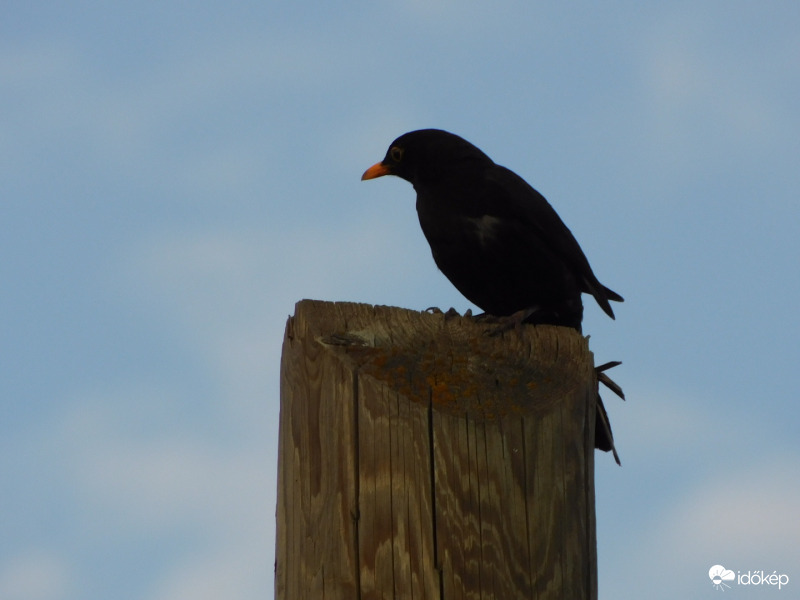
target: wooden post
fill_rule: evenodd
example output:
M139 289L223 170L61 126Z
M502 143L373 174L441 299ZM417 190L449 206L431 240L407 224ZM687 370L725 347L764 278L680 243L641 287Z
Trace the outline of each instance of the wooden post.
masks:
M367 305L303 300L287 323L282 355L275 595L277 600L458 599L464 598L597 600L597 581L594 494L594 434L596 385L592 355L584 338L572 329L529 325L492 337L485 332L488 327L471 319Z

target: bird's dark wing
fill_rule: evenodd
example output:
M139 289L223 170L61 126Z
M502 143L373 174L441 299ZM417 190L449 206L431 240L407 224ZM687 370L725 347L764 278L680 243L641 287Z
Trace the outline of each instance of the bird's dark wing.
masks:
M476 208L483 214L500 219L514 221L518 227L523 227L532 236L536 236L567 268L571 270L579 281L583 291L594 296L600 306L610 317L615 317L608 300L622 301L622 297L601 284L594 274L584 253L570 230L543 196L516 173L500 165L493 165L485 171L484 177L485 193L481 195L482 205Z

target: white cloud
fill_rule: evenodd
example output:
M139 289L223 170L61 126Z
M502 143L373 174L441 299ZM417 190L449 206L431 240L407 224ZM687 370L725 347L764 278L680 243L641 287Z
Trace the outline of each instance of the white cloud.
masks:
M685 460L697 455L698 450L714 444L724 437L724 432L709 425L716 420L711 408L717 405L711 399L688 394L631 378L630 371L625 375L616 376L612 370L610 376L623 386L627 399L624 403L617 400L616 396L601 389L601 395L605 398L615 433L620 445L629 449L630 461L642 466L667 454L673 459Z
M37 456L48 457L47 468L39 468L38 476L44 489L54 490L73 499L69 522L63 525L64 532L53 534L53 553L32 552L0 561L0 597L4 600L51 600L78 596L69 591L80 591L100 565L86 557L99 557L124 545L132 557L148 548L156 548L165 540L191 539L191 545L171 552L170 564L160 571L162 580L142 582L157 598L220 597L245 600L261 597L270 577L275 535L274 495L277 443L263 428L231 438L208 424L200 430L174 421L182 415L167 408L170 394L162 389L144 389L101 394L69 402L59 421L42 427L38 435L29 437ZM82 549L72 565L65 562L76 542ZM61 534L80 536L65 541Z
M152 595L153 600L217 600L221 598L244 600L249 599L264 598L264 590L269 588L266 574L268 565L263 546L256 544L222 548L217 552L200 553L183 561L168 573L166 577L155 585Z
M676 483L672 478L660 488L656 485L640 494L640 499L652 504L647 506L631 506L632 512L648 514L645 521L635 516L636 530L621 523L619 531L608 530L608 535L618 534L614 544L605 543L603 549L614 552L613 556L601 556L601 597L629 596L633 590L645 591L648 598L698 597L707 591L713 593L707 573L712 565L721 564L734 571L763 570L770 573L774 570L793 576L800 561L800 553L796 541L800 535L800 527L795 516L800 497L800 462L797 455L772 455L745 464L735 460L697 480L692 473L693 484L688 485L688 477ZM748 590L748 597L763 598L756 590ZM662 458L661 464L672 466L671 458ZM651 460L651 468L657 472L660 464ZM694 458L702 464L702 455Z
M251 347L263 340L272 345L279 340L264 337L274 333L275 324L280 323L281 332L286 317L296 301L308 297L333 300L351 299L360 293L362 301L385 294L387 282L399 289L406 287L416 264L424 260L431 273L435 273L428 251L415 224L412 206L407 206L408 226L414 226L420 242L411 249L394 223L388 219L337 223L327 227L323 221L299 229L283 228L278 224L264 232L244 229L208 230L153 235L142 240L129 251L128 264L122 268L122 279L114 284L130 288L137 299L169 311L196 336L202 337L207 350L216 352L221 341L229 364L231 342L238 339Z
M288 132L280 121L255 122L247 129L226 109L232 102L245 115L255 106L279 105L294 91L338 84L348 72L354 74L359 63L353 45L336 43L337 52L330 52L331 42L322 35L293 28L278 32L231 31L187 54L165 53L158 62L140 66L123 77L112 77L98 68L97 59L66 38L45 42L38 40L12 46L12 50L0 54L0 70L3 94L0 103L0 156L9 158L0 165L13 177L40 175L43 164L51 162L41 155L67 153L59 158L76 163L81 169L110 170L123 177L138 173L137 184L158 184L161 188L175 181L193 191L213 191L218 197L252 183L274 166L285 147ZM274 138L258 138L259 148L248 135L255 130ZM263 118L263 108L253 118Z
M68 565L55 553L49 552L39 549L32 549L15 555L4 561L0 568L0 597L4 600L57 600L70 597L71 585Z
M69 446L77 448L74 458L74 484L86 503L110 518L102 524L105 529L111 524L122 535L145 528L154 532L183 528L187 523L194 526L201 525L205 534L213 537L257 531L264 535L263 512L255 507L268 505L269 473L275 469L264 463L276 455L255 440L228 446L218 439L207 440L190 438L175 432L167 431L157 436L135 436L129 432L116 430L109 421L99 420L92 431L75 430Z
M664 520L664 526L654 531L654 537L671 549L677 557L681 552L700 558L714 555L747 558L747 567L760 560L764 569L773 567L768 563L779 560L784 564L800 565L800 549L796 546L800 535L800 522L796 518L796 509L800 502L800 457L793 455L760 456L758 463L741 464L737 461L732 461L672 509Z
M653 156L675 165L665 170L671 176L679 168L691 174L700 168L705 175L719 168L728 173L737 164L749 169L756 161L755 156L773 156L775 148L794 141L789 134L797 120L793 107L794 90L789 78L784 85L775 85L776 79L786 79L777 73L792 73L794 33L763 15L757 16L758 26L773 28L775 37L767 41L750 35L741 25L735 11L725 17L702 9L689 20L682 7L679 13L665 15L648 28L644 28L641 44L643 98L642 106L647 112Z

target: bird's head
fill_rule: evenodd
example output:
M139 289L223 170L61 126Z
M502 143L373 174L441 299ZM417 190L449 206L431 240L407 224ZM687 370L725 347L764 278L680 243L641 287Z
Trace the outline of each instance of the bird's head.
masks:
M403 178L416 186L435 183L443 178L460 175L466 170L479 168L493 163L481 150L457 135L439 129L424 129L406 133L392 142L383 160L369 168L362 176L362 180L372 179L386 175L393 175Z

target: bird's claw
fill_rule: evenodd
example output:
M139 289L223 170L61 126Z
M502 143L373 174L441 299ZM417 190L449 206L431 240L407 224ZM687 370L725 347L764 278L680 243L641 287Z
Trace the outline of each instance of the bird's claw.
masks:
M522 325L526 323L530 317L536 313L538 309L534 307L520 310L510 315L500 317L484 313L475 318L486 323L494 324L497 326L484 332L491 337L496 337L512 329L520 333Z
M622 364L621 361L611 361L595 367L595 370L598 382L603 384L623 400L625 400L624 392L621 387L603 372Z
M602 450L612 451L614 458L618 465L622 465L614 443L613 435L611 431L610 423L599 392L599 384L602 383L608 388L622 399L625 399L622 388L607 375L605 371L620 365L621 361L611 361L595 367L595 371L598 383L597 396L597 412L598 423L601 425L605 442L598 445ZM596 436L601 434L596 428Z
M455 308L451 307L444 313L440 308L433 306L428 308L424 312L431 314L443 315L446 320L456 317L461 316ZM465 316L469 316L469 315L465 313ZM471 311L467 311L468 313Z

